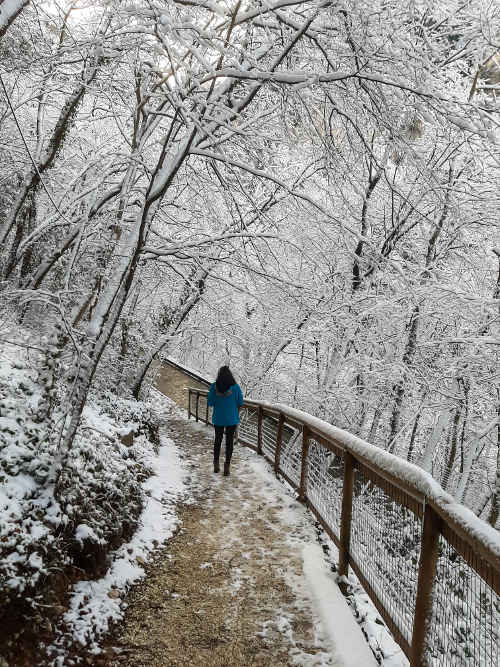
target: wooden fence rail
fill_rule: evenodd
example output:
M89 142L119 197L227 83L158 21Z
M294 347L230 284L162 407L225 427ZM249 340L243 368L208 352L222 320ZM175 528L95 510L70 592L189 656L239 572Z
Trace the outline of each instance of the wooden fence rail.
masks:
M351 568L410 661L412 667L457 667L461 665L499 667L500 557L499 533L456 502L423 470L312 416L286 406L247 400L242 407L239 442L261 454L273 465L276 474L284 478L298 493L298 500L306 504L339 549L338 574L345 577ZM207 391L189 388L189 416L209 424L210 412L206 403Z

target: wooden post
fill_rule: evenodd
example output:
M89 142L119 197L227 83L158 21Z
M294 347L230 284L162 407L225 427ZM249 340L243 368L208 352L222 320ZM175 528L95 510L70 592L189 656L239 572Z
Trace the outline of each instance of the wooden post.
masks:
M275 457L274 470L276 475L278 475L279 471L280 457L281 451L282 437L284 418L283 414L280 411L279 415L277 437L276 442Z
M208 401L208 397L205 398L207 398L206 407L205 423L208 425L209 423L209 410Z
M199 400L200 396L198 392L196 394L196 422L200 421L199 420Z
M188 388L188 420L191 416L191 398L192 392L191 388Z
M348 451L344 451L344 466L343 489L341 517L340 534L339 559L339 576L347 576L348 572L351 530L352 506L354 479L355 459Z
M424 512L419 569L413 628L411 650L411 658L410 663L411 667L426 667L428 663L425 654L427 631L432 613L432 593L436 575L441 518L427 503L424 508Z
M259 405L258 410L258 414L257 437L257 451L258 455L263 455L262 446L262 435L263 413L263 408Z
M308 454L310 441L309 440L309 432L307 427L304 423L302 431L302 447L301 470L301 474L299 490L298 500L303 503L306 501L307 487L307 476Z

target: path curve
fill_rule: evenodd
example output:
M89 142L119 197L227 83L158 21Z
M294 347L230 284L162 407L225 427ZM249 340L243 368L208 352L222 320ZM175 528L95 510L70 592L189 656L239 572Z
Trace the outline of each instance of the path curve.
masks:
M195 501L180 508L181 528L147 569L147 577L129 595L124 619L109 642L101 664L112 666L178 667L182 666L237 667L300 665L311 667L370 667L376 663L345 603L321 554L310 515L273 475L267 463L250 450L237 446L229 478L214 474L211 465L211 429L171 416L162 435L172 439L183 453ZM323 593L329 587L327 600Z

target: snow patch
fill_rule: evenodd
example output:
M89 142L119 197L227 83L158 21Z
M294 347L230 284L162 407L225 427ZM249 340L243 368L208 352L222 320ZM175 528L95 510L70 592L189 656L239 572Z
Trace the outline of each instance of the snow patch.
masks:
M77 526L75 533L75 539L82 545L85 540L89 540L98 544L104 544L106 541L99 537L92 528L86 524L81 524Z
M296 493L285 480L276 478L266 461L252 453L247 460L249 467L263 480L258 490L265 503L275 506L281 523L288 528L286 535L290 553L302 553L304 577L300 577L292 571L285 572L285 579L299 598L309 597L316 617L316 632L319 640L329 644L335 660L334 664L339 666L348 665L359 667L378 664L375 655L380 657L382 667L407 667L408 663L403 653L382 621L375 607L360 585L355 575L351 573L347 581L351 591L350 604L339 591L334 572L338 558L337 548L331 539L321 530L319 537L313 525L310 512L296 500ZM263 548L261 557L264 561L268 555ZM312 664L307 662L298 664Z
M336 664L346 667L376 667L377 663L365 640L359 627L355 621L344 597L339 589L334 576L327 567L320 547L316 544L303 545L302 554L304 573L313 597L315 608L321 620L323 630L331 649Z
M68 609L63 618L71 638L86 646L94 654L100 653L99 640L109 629L111 624L122 618L125 607L122 598L130 587L145 575L144 566L154 550L172 536L179 523L174 506L186 493L186 470L179 454L179 450L172 440L163 436L158 454L151 463L153 475L144 482L143 487L149 498L140 517L138 529L130 541L119 548L113 555L110 567L105 576L96 581L82 581L75 585ZM65 665L64 644L64 637L61 633L58 639L49 649L49 654L54 656L53 665ZM87 528L82 523L77 530L77 536L83 537L89 535Z

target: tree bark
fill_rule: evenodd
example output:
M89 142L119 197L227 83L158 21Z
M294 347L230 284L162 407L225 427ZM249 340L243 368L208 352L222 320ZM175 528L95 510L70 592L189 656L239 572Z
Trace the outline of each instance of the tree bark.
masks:
M442 477L441 485L447 491L450 484L453 467L457 452L458 430L461 414L461 406L455 410L450 428L450 440L449 451Z
M367 230L367 218L369 201L382 175L383 171L381 168L375 175L372 175L370 165L370 172L361 211L361 230L360 232L363 237L366 236ZM354 258L352 270L352 291L355 292L360 288L362 282L361 269L361 259L364 247L364 240L360 239L354 251Z
M415 446L416 435L418 431L418 427L421 416L421 412L419 412L415 419L410 438L409 446L407 454L407 459L410 463L413 457L413 453Z
M493 494L492 496L490 514L489 512L488 521L492 527L496 527L500 514L500 399L497 407L497 415L498 419L497 430L497 447L496 470L496 474ZM499 400L500 398L500 391L496 393Z
M389 444L388 451L392 453L395 448L397 437L400 427L401 409L406 390L406 372L413 360L415 354L419 321L419 306L417 305L413 310L410 319L410 328L402 360L402 366L401 379L393 386L394 405L390 422L390 431L388 440Z

